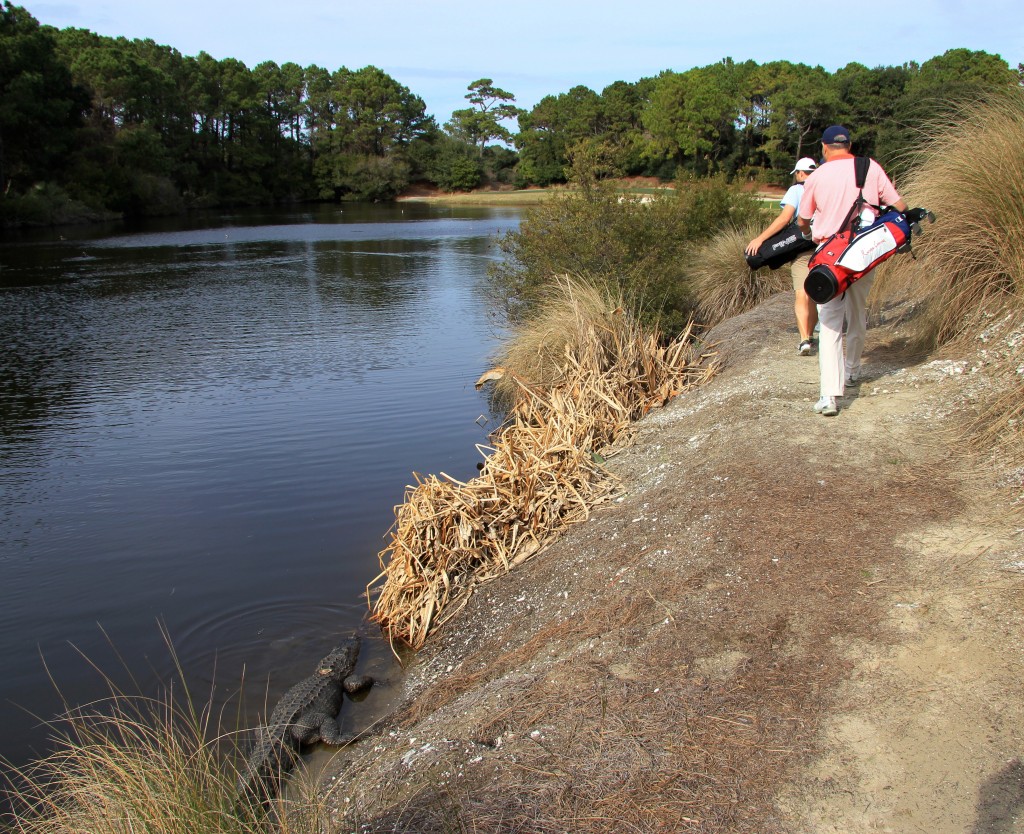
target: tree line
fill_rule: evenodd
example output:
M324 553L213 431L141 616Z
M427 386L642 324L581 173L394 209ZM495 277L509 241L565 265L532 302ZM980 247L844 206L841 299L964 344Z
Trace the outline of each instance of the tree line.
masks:
M618 81L598 93L582 86L545 98L529 110L516 107L514 95L481 78L468 86L467 105L440 127L421 98L377 67L331 69L268 61L250 69L238 59L183 55L171 46L41 25L28 11L4 0L0 17L0 218L25 220L40 201L71 201L89 209L135 215L176 212L185 208L315 200L376 200L392 198L414 182L427 182L447 190L470 189L490 180L524 186L565 182L576 159L586 158L597 175L675 177L717 175L766 181L783 178L797 155L814 152L816 134L824 124L847 121L854 126L859 150L892 164L922 124L955 101L1021 83L1021 69L1012 70L998 55L955 49L924 63L872 69L853 63L834 73L801 64L724 61L684 72L669 71L634 82Z
M835 72L786 61L737 63L730 59L682 72L669 71L631 83L616 81L599 94L583 86L543 99L520 119L515 143L519 152L518 175L526 182L545 184L564 181L566 168L575 155L585 154L609 175L646 175L667 179L715 174L762 181L787 181L794 161L802 155L816 155L822 128L838 122L852 127L858 153L873 156L898 172L922 130L961 105L1024 83L1024 65L1013 71L1001 57L982 52L956 48L925 62L872 68L853 62Z

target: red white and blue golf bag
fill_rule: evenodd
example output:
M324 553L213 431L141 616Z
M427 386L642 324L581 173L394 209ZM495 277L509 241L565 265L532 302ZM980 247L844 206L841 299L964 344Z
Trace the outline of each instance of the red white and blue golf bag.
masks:
M883 211L870 225L859 228L860 213L864 205L870 205L877 210L883 210L866 202L862 191L844 223L842 230L824 241L810 258L808 275L803 288L809 297L820 305L845 292L850 285L896 253L910 250L912 230L920 231L919 221L927 218L934 222L934 215L925 208L911 209L904 213L893 210ZM858 188L862 189L870 160L859 156L855 162Z

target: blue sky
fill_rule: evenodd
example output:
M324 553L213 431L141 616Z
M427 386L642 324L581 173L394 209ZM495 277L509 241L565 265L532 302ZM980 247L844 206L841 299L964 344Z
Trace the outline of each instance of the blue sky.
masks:
M782 59L822 66L831 72L852 61L871 66L921 62L958 46L1000 54L1013 68L1024 61L1024 17L1019 0L919 0L910 3L854 2L829 18L823 14L825 4L788 4L746 0L714 3L683 0L525 0L495 4L462 0L391 0L377 3L346 0L207 0L15 0L44 25L85 28L104 35L149 38L192 56L204 51L219 59L235 57L251 68L264 60L320 65L327 68L377 66L424 99L428 109L443 125L454 109L465 106L466 85L484 76L516 96L518 106L530 108L545 95L561 93L580 83L599 92L614 80L635 81L667 69L682 71L729 57L761 63Z

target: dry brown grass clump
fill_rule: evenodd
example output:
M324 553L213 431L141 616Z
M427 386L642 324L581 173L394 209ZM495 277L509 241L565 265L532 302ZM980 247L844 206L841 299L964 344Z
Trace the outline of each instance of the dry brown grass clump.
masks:
M570 524L587 519L591 508L613 492L613 481L601 465L601 453L627 430L634 420L689 386L711 377L715 364L703 364L688 330L665 347L659 343L659 333L644 330L617 299L582 281L566 278L559 282L562 294L544 307L544 313L524 326L505 353L503 366L482 376L477 386L498 380L510 415L489 450L479 476L466 484L444 475L419 478L397 510L389 544L380 554L382 572L370 585L379 584L371 615L391 640L419 649L431 631L459 609L451 603L466 600L473 585L502 574L539 551Z
M695 251L687 271L696 301L697 319L707 326L712 326L726 319L749 310L772 295L791 288L789 267L784 267L774 270L764 267L754 271L748 268L742 255L747 243L759 233L759 228L748 227L740 229L726 229Z
M980 352L983 362L987 367L990 383L979 399L975 414L963 423L963 432L973 448L981 450L993 450L1006 456L1018 466L1024 465L1024 313L1013 311L994 321L977 336L983 345Z

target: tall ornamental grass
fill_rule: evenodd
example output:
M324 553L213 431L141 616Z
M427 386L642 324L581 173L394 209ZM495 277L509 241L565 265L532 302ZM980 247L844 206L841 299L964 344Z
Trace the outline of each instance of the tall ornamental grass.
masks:
M237 734L225 735L213 731L210 706L198 711L186 691L179 699L169 692L156 698L125 694L112 687L110 696L89 706L72 708L50 725L52 752L21 768L2 760L0 830L14 834L264 834L276 825L280 834L311 834L322 831L327 814L311 780L293 777L288 783L288 799L278 799L272 808L245 797L239 802L236 785L237 773L224 763L224 751L232 752Z
M965 422L966 436L980 446L1002 448L1015 460L1024 463L1024 215L1024 88L1011 93L961 109L957 118L928 127L921 146L908 156L914 168L901 190L910 206L926 206L936 214L935 224L924 226L924 234L914 241L915 260L901 256L887 263L878 287L880 299L905 298L917 305L911 323L915 339L925 348L974 343L993 383L979 401L975 417Z
M792 283L788 264L774 271L765 266L753 271L746 265L743 248L764 228L763 224L758 226L749 225L742 228L730 227L720 232L693 252L688 261L687 275L695 301L697 322L708 327L753 308L772 295L790 288Z
M887 277L888 293L904 293L921 300L918 336L927 347L940 346L963 336L976 335L994 317L1005 313L1024 314L1024 88L962 110L956 119L928 127L921 145L909 156L914 168L900 189L911 206L925 206L936 213L936 223L925 226L925 233L914 245L917 260L895 259Z
M578 274L560 276L541 290L540 301L532 315L518 322L512 335L498 353L497 362L505 372L494 384L494 398L501 409L510 410L525 396L524 379L530 388L550 389L564 382L567 356L584 352L590 354L585 361L596 371L615 363L630 346L635 346L644 329L641 323L642 300L627 300L613 281Z

